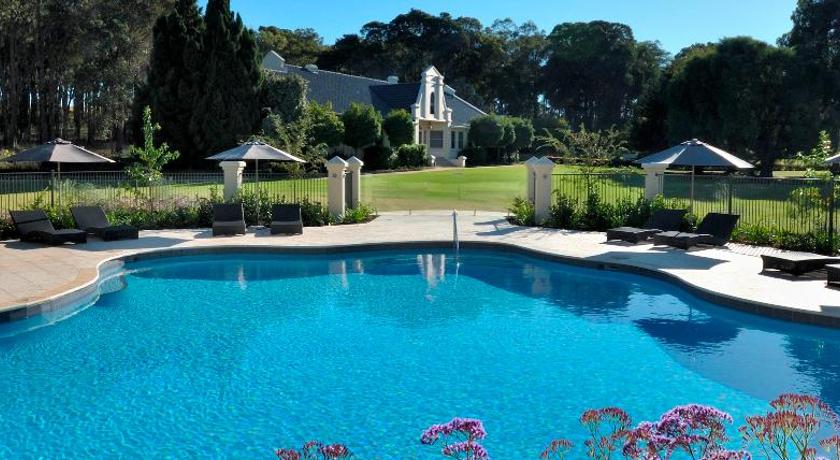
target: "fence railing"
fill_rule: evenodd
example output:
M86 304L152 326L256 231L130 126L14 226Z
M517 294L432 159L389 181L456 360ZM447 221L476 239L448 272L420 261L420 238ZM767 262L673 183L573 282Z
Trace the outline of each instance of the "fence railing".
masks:
M634 201L644 196L644 175L631 173L603 173L593 174L571 173L552 174L552 186L554 193L558 193L582 204L587 198L589 189L597 193L603 202L614 204L620 201L627 200Z
M223 187L223 172L181 172L165 173L161 180L146 185L132 179L123 171L100 171L95 172L70 172L59 174L46 172L0 173L0 218L13 209L26 209L37 203L58 205L63 204L89 203L93 204L137 206L146 203L154 203L154 207L173 206L191 203L216 195L221 196ZM304 176L270 173L260 175L259 188L272 199L298 202L304 199L315 202L327 203L327 179L322 175L308 175ZM253 174L245 174L242 190L254 192L257 188Z
M710 175L696 175L693 179L689 174L666 174L663 183L663 196L672 206L688 208L700 219L710 212L730 213L741 215L739 225L756 225L800 233L829 230L829 218L833 219L832 231L840 231L840 198L835 185L834 200L830 200L833 182L823 179L801 178L766 178L742 176ZM552 176L554 191L583 204L587 196L587 182L604 202L614 204L621 200L634 200L644 195L644 175L628 173L597 174L561 173Z

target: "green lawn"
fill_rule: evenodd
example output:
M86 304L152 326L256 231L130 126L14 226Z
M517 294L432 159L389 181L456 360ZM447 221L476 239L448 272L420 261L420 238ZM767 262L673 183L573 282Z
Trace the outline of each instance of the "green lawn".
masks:
M362 201L374 205L379 211L448 209L505 211L515 196L524 196L526 181L524 166L516 166L486 167L459 169L444 169L397 173L369 174L362 177Z

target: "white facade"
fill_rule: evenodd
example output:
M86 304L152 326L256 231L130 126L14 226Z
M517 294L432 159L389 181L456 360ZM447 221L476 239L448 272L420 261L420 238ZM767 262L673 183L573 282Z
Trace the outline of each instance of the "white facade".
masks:
M415 131L415 142L426 145L428 153L438 159L456 160L460 151L466 147L468 142L467 137L468 125L455 125L452 120L452 109L447 106L445 94L448 90L444 82L444 77L434 66L430 66L421 75L420 86L416 101L412 106L412 115L414 119Z

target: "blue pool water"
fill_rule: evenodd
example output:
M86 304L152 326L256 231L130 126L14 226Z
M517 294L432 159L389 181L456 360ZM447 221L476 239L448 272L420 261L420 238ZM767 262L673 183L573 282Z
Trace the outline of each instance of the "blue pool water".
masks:
M272 458L275 447L295 446L311 438L347 443L359 458L436 458L436 449L419 446L418 437L426 426L458 416L482 418L489 434L485 444L495 458L534 458L552 437L583 438L576 417L586 408L621 405L638 421L652 419L674 405L692 402L716 405L741 420L744 414L761 412L770 398L784 391L812 392L840 409L840 332L786 323L715 307L668 283L624 273L586 269L494 251L464 251L458 265L447 251L365 251L330 255L224 255L169 258L127 264L124 289L102 296L94 305L54 325L26 331L27 321L0 327L0 454L1 458L70 458L137 457Z

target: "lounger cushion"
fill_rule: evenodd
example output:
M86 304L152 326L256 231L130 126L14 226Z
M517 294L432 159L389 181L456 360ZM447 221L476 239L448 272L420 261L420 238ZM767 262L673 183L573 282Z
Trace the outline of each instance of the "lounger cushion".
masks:
M137 239L139 236L139 230L135 227L127 225L111 225L107 218L104 210L99 206L77 206L70 209L77 225L82 229L106 241L110 241L122 239Z
M41 210L31 210L29 211L10 211L10 214L20 236L21 241L37 242L58 245L68 242L83 243L87 242L87 233L81 230L71 229L56 230L53 226L45 212Z
M607 230L607 240L621 240L635 243L646 240L656 234L662 231L658 229L646 229L631 227L619 227L617 228Z
M832 257L803 252L787 252L783 253L769 255L765 254L761 256L763 264L762 270L775 269L798 276L811 271L816 270L833 263L840 263L840 258L836 257Z

